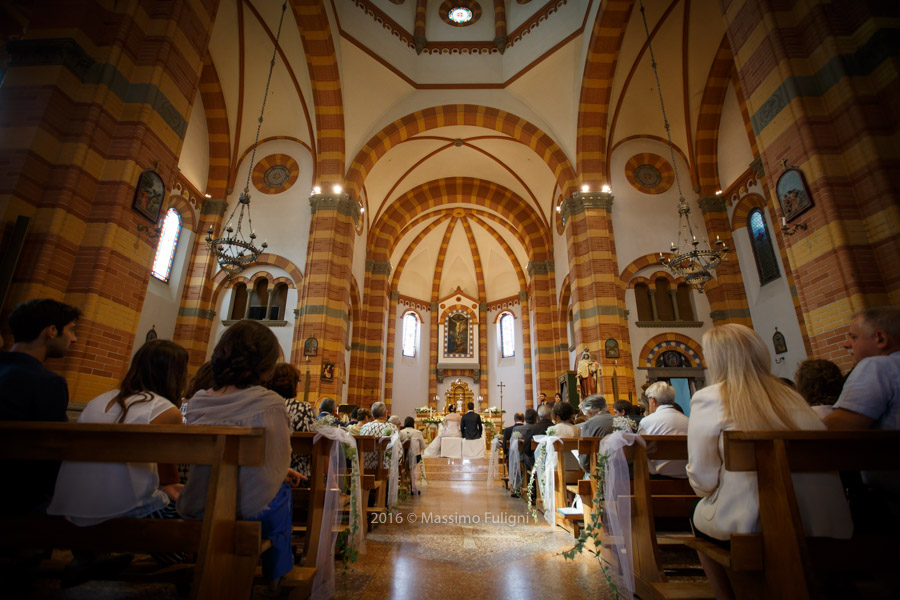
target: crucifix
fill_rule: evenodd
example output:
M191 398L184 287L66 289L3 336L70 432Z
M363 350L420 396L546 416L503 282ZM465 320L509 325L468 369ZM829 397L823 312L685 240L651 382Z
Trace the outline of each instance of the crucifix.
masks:
M500 388L500 406L501 430L503 426L503 389L505 385L502 381L496 386Z

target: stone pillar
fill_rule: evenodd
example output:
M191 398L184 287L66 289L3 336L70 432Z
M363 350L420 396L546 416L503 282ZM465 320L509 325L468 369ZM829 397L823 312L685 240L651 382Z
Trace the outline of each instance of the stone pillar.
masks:
M534 402L532 352L530 317L530 306L527 290L520 290L518 294L521 308L524 370L524 376L526 408L533 408Z
M892 117L897 113L898 57L896 46L886 42L896 36L891 19L896 13L895 3L817 2L799 4L787 11L774 0L722 0L727 32L773 201L782 159L804 172L814 205L794 221L809 227L785 239L789 263L814 357L833 360L846 370L853 360L840 346L853 313L874 305L900 303L900 194L894 147L887 141L895 135ZM779 206L772 218L777 224L783 216ZM797 45L798 34L806 41Z
M740 266L737 259L725 199L721 196L702 196L698 201L711 248L715 248L717 236L730 250L723 262L716 268L715 281L707 284L704 292L708 297L710 308L710 316L714 324L737 323L752 327L752 321Z
M658 321L658 311L656 301L656 289L648 287L648 291L650 299L651 313L653 321Z
M397 303L394 292L390 290L391 265L389 261L377 261L369 259L366 264L362 309L360 319L363 329L361 337L362 346L353 351L354 376L350 386L349 402L363 406L370 406L374 401L382 400L390 407L391 394L387 382L384 386L384 398L381 394L383 381L390 382L393 374L393 356L396 309ZM385 380L381 379L384 372Z
M544 392L551 398L557 388L558 366L557 354L558 350L557 336L558 328L556 324L557 320L554 263L552 259L540 262L530 261L527 266L529 277L531 319L530 323L533 336L532 353L535 361L533 366L538 393Z
M629 333L626 320L624 288L619 285L619 274L612 226L611 211L614 198L609 192L576 192L562 203L561 215L566 234L574 315L575 342L579 352L587 345L594 359L601 364L600 393L611 395L613 370L617 370L620 395L627 396L628 391L634 391L634 376ZM605 359L604 342L611 338L619 342L621 366L616 367L614 359Z
M345 341L350 315L351 265L357 225L361 214L359 204L346 194L315 194L310 197L311 217L308 251L300 312L301 324L298 337L294 339L293 356L301 356L303 339L316 336L319 344L317 356L309 358L311 373L309 399L314 403L327 396L340 402L343 386L347 381L347 369L345 363ZM320 377L323 362L334 363L334 378L329 382Z
M200 3L176 0L148 13L140 2L104 3L81 1L46 0L21 38L8 44L9 68L0 91L0 159L4 172L0 198L0 234L5 239L19 215L32 219L6 304L9 308L28 298L51 297L80 307L84 314L78 325L78 340L65 359L54 359L47 365L66 376L72 401L86 401L116 386L128 365L145 296L156 243L137 226L151 227L155 224L131 208L140 173L151 168L171 187L219 0Z
M267 302L265 314L262 320L266 321L270 320L269 316L272 303L275 292L274 286L273 288L267 289Z
M681 320L679 312L677 297L677 287L669 290L669 292L673 306L674 318L675 322Z

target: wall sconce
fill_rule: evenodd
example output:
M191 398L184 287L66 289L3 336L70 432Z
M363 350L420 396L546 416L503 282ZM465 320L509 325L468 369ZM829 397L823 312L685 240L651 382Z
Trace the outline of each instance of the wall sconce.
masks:
M808 229L808 225L805 223L799 223L788 227L786 222L786 218L782 217L782 232L784 235L791 236L795 234L799 231L805 231Z

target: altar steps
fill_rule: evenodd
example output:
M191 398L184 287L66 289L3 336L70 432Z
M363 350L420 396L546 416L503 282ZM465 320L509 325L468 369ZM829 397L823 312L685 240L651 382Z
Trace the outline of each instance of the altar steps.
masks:
M429 458L424 458L426 475L428 480L437 481L487 481L489 458L475 459Z

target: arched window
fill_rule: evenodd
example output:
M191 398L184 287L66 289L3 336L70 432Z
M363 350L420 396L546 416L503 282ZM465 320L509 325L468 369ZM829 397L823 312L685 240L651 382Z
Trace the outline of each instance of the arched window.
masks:
M655 321L652 305L653 300L647 284L643 283L636 283L634 286L635 301L638 314L638 321Z
M765 218L761 209L755 208L748 214L748 228L750 235L751 245L756 263L761 286L780 277L780 274L771 239L766 224Z
M232 300L232 304L231 319L236 320L244 319L247 309L247 304L249 300L248 295L247 287L245 283L238 283L233 287Z
M514 316L510 312L505 312L500 316L498 326L499 345L501 352L501 358L513 357L515 352L514 323Z
M419 318L416 313L412 311L408 311L403 317L402 340L402 356L415 357L419 336Z
M156 278L168 284L171 274L171 269L176 251L182 225L182 219L178 211L174 208L169 208L164 219L161 233L151 273Z

